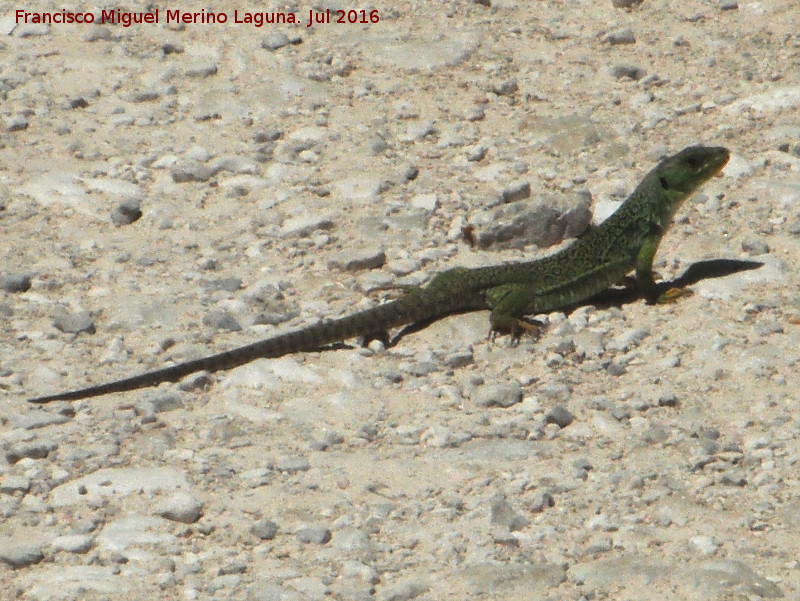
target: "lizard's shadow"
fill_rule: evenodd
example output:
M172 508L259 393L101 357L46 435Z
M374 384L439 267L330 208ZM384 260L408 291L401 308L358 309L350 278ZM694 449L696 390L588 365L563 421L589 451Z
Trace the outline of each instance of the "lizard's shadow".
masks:
M761 268L765 264L757 261L747 261L732 259L712 259L691 264L682 275L673 280L657 284L657 293L660 295L673 288L685 288L703 280L728 276L740 272ZM592 298L564 312L568 313L581 306L592 304L600 307L615 306L620 306L637 301L641 297L635 289L625 288L609 288Z
M659 283L656 288L659 295L672 288L681 288L689 286L703 280L727 276L739 272L756 269L762 267L764 263L756 261L747 261L732 259L712 259L691 264L682 275L672 281ZM581 306L592 305L603 308L611 306L620 306L634 302L640 299L639 293L634 289L622 287L612 287L585 301L564 309L567 315ZM394 346L404 337L425 328L438 318L434 318L405 326L394 337L382 336L372 336L383 341L387 348Z

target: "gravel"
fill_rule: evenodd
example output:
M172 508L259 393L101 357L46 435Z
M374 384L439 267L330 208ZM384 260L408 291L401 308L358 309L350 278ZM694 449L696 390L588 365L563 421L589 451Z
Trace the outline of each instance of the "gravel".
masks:
M800 87L792 63L797 37L796 8L783 0L657 3L633 1L514 3L400 3L378 8L379 22L299 25L228 23L163 23L124 26L15 23L13 10L0 14L4 138L0 148L0 267L0 599L227 599L246 601L460 599L791 599L800 597L797 466L800 450L798 243ZM734 154L727 168L681 208L655 259L662 281L686 281L695 294L650 307L623 288L573 310L538 316L540 335L487 340L487 311L451 316L417 328L380 332L319 352L296 354L144 390L40 407L24 402L31 396L103 382L243 345L329 317L364 309L400 293L389 284L419 285L439 271L544 257L611 213L660 157L694 143L723 144ZM201 11L194 0L170 10ZM316 7L298 7L301 22Z

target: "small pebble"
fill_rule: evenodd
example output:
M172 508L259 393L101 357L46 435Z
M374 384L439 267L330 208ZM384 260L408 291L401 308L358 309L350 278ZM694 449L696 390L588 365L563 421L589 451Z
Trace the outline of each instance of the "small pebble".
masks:
M112 212L111 218L113 223L116 225L127 225L136 221L141 218L142 214L140 207L140 201L131 199L124 201L116 206Z
M609 552L613 547L613 539L606 536L598 536L593 538L591 542L583 548L583 553L586 555L594 555Z
M289 473L295 473L307 471L311 468L310 463L307 457L298 455L288 455L279 457L272 465L273 470Z
M188 77L209 77L215 75L218 71L218 65L213 62L202 62L202 61L195 64L187 65L183 73Z
M279 527L274 521L267 519L261 519L254 523L250 530L254 535L263 540L273 540L277 534Z
M347 251L334 256L329 260L328 265L329 269L336 269L342 271L359 271L380 268L386 261L386 255L383 249L379 247L359 251Z
M89 106L89 102L83 97L78 97L71 98L68 102L68 108L73 109L86 108Z
M94 42L104 40L110 40L112 36L111 28L103 25L90 25L81 38L87 42Z
M8 462L13 464L25 458L36 459L44 459L53 451L57 448L56 442L40 440L26 443L20 443L10 446L5 452L5 457Z
M19 25L14 32L15 37L23 38L49 35L51 31L50 25L46 23L28 23Z
M304 526L297 530L297 537L299 541L304 543L325 544L331 540L332 534L330 530L322 526Z
M766 242L758 238L751 236L746 236L741 245L743 250L752 256L756 256L770 253L770 249Z
M605 36L604 41L612 45L634 44L636 40L634 35L631 29L622 29L610 33Z
M430 587L426 582L415 579L406 579L408 580L388 586L378 594L378 601L410 601L419 597L427 592Z
M60 331L71 334L83 333L94 334L96 331L92 315L87 311L80 311L73 313L59 313L53 320L53 326Z
M262 37L261 47L265 49L274 51L288 45L298 44L302 43L302 36L293 33L291 37L285 33L281 32L272 32Z
M16 132L23 131L27 129L29 125L28 119L24 115L18 114L6 119L6 131L11 132Z
M521 385L517 382L510 382L506 384L485 385L478 388L473 392L472 399L476 406L483 407L500 407L507 408L520 402L523 395Z
M17 476L7 475L0 482L0 494L10 494L27 492L30 488L31 482L29 478L22 476Z
M574 415L568 410L562 406L556 406L547 411L545 418L546 423L552 423L557 425L561 428L564 428L570 425L574 420Z
M473 162L477 162L483 160L487 154L487 150L485 146L480 145L468 149L466 156L468 161Z
M530 520L520 513L514 510L505 497L500 496L492 501L490 509L490 518L491 524L502 526L513 532L524 528L530 524Z
M44 559L44 555L41 546L35 544L19 543L15 543L7 541L0 541L0 561L5 563L14 568L20 568L39 563Z
M690 544L697 550L704 555L709 557L715 555L720 546L719 544L714 541L713 537L709 536L695 536L690 539Z
M189 524L198 521L202 515L203 504L192 496L186 493L178 492L163 500L156 504L155 513L160 516L170 520Z
M0 278L0 288L6 292L11 293L25 292L31 288L31 276L28 274L19 273L17 274L3 274Z
M676 407L678 403L677 396L673 393L664 393L658 397L657 404L661 407Z
M508 185L501 191L501 195L503 202L508 203L529 198L531 194L531 184L527 181L519 181Z
M234 316L230 311L214 310L203 317L203 324L215 330L234 331L240 331L243 329Z
M632 65L618 65L612 68L612 76L618 79L624 79L639 80L643 78L645 74L645 70L640 67Z
M498 83L492 84L491 91L500 96L507 96L515 94L519 89L518 83L516 79L509 79Z
M77 554L86 554L94 545L94 537L81 534L74 534L72 535L65 535L54 538L50 543L50 551L55 553L60 551Z
M194 161L185 161L172 167L170 171L172 179L176 183L205 182L215 176L217 172L213 167Z

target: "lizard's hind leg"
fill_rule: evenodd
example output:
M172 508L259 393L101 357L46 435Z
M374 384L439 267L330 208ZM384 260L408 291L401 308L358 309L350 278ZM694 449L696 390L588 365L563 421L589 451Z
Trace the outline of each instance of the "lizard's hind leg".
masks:
M517 345L522 333L526 331L538 336L540 329L540 325L523 319L531 294L527 287L516 284L505 284L489 289L486 294L487 303L491 307L490 320L490 339L494 339L499 332L510 332L512 345Z
M381 291L394 290L402 290L406 295L420 292L423 290L436 290L441 289L454 291L466 281L465 275L470 271L468 268L460 267L455 267L437 274L432 278L428 284L423 286L406 284L388 284L370 288L369 293Z

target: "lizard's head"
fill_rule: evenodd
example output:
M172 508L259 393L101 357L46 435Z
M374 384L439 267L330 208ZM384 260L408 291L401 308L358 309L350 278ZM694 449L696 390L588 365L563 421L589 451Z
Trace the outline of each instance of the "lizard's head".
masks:
M688 147L658 164L644 179L637 190L640 194L636 196L644 200L639 210L644 210L652 222L664 228L668 225L679 208L692 193L710 178L719 173L728 161L731 153L723 147L708 147L697 145Z
M653 173L657 178L660 185L670 198L681 201L709 179L720 172L728 161L730 156L729 151L722 147L708 147L697 145L688 147L663 161L657 166Z

